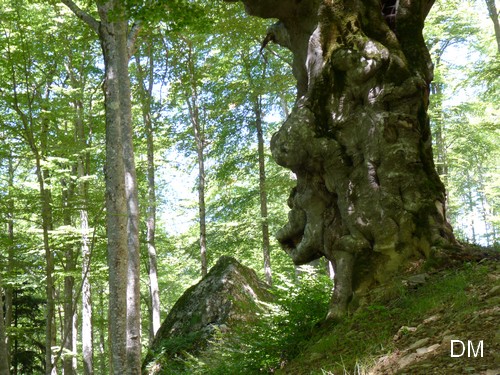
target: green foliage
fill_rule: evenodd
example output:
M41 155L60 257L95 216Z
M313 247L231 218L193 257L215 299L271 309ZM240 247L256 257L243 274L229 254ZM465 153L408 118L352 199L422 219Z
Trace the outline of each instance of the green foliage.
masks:
M267 306L267 312L258 317L255 323L233 327L229 333L217 335L213 338L210 349L195 358L191 356L185 360L186 373L193 374L248 374L273 372L285 364L300 353L304 349L320 323L326 316L332 284L329 278L312 267L302 267L295 281L282 275L273 290L276 298L276 302Z
M32 286L23 285L23 287L16 288L14 292L13 305L13 316L15 320L15 325L9 328L7 332L10 337L18 343L16 349L13 353L12 360L13 364L19 369L20 373L30 374L43 372L44 347L44 321L42 311L45 299Z
M242 5L200 0L126 0L130 24L139 20L143 25L136 45L137 60L131 59L134 133L141 212L144 219L147 205L146 151L139 85L153 81L150 113L154 131L158 221L156 241L163 318L184 290L199 279L197 207L189 198L195 184L191 171L196 159L186 99L197 90L206 139L208 255L211 265L223 254L236 255L242 262L262 272L257 150L254 108L261 101L265 143L270 237L286 222L286 197L294 182L289 173L272 162L268 144L295 99L289 52L270 43L260 54L261 42L269 22L245 16ZM104 351L96 354L96 373L107 373L107 259L103 169L105 136L100 45L94 32L57 0L0 0L0 221L0 260L4 292L21 289L18 307L20 327L7 327L11 338L17 339L20 351L13 353L19 371L41 373L44 311L41 302L45 288L41 201L35 161L39 156L51 202L52 226L49 235L55 262L58 312L63 310L64 278L71 275L76 279L74 309L81 303L78 292L81 282L81 265L68 269L69 254L72 250L79 263L81 210L87 210L91 235L91 269L88 275L92 286L95 344L104 341ZM480 2L449 0L435 4L426 26L428 44L436 64L431 110L436 160L449 194L448 214L460 238L497 245L500 231L499 125L499 61L492 27ZM256 327L242 327L231 341L222 335L214 338L215 349L202 358L186 357L177 364L189 367L188 373L219 374L272 371L298 354L324 316L331 288L329 281L305 272L297 284L290 280L295 270L288 257L271 237L272 272L289 276L275 277L277 301ZM389 335L392 310L381 302L336 328L338 335L325 343L324 350L346 338L354 350L343 355L351 368L361 354L377 347L376 334ZM450 275L449 284L423 290L417 303L398 288L394 289L400 312L413 309L417 315L435 307L442 295L453 290L457 297L448 301L468 309L461 291L470 278ZM95 1L75 1L80 7L96 18ZM144 276L148 268L144 222L141 225ZM349 334L352 326L365 330L370 337L366 342ZM143 302L143 333L149 330L149 302ZM75 136L76 120L83 122L82 142ZM149 293L145 275L140 290L144 297ZM83 159L85 174L79 178L76 170ZM188 177L180 183L176 176L181 169ZM194 75L188 72L188 52L194 67ZM57 315L56 327L63 327L63 315ZM471 233L474 226L485 227L483 233ZM85 198L78 188L83 183L88 191ZM471 56L462 62L457 56ZM141 76L138 63L146 74ZM414 315L403 315L409 321Z
M451 0L434 5L427 21L425 30L427 42L435 63L435 78L431 86L431 96L430 113L433 136L435 163L448 192L448 215L457 235L461 240L490 246L498 243L499 201L498 169L500 136L498 129L500 118L497 105L499 98L498 57L492 24L483 8L484 2L479 3L465 0Z
M173 337L166 340L159 346L162 348L161 352L152 354L147 369L150 373L155 373L153 369L156 366L162 367L162 374L177 374L190 373L192 367L193 367L192 363L196 361L195 357L187 352L186 350L196 347L202 336L199 332L194 332L186 335ZM198 350L202 350L201 346Z
M170 32L177 32L188 28L197 30L199 32L204 32L210 24L206 8L207 6L203 1L175 0L126 0L126 4L128 12L128 16L135 21L140 21L148 24L152 27L157 27L158 23L163 23Z

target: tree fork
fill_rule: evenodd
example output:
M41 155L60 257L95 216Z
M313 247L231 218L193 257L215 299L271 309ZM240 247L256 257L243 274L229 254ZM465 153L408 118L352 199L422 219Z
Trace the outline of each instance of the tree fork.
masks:
M387 281L398 272L404 270L412 260L426 259L437 249L457 244L445 214L445 189L436 172L432 155L429 119L427 113L432 65L422 34L425 19L433 2L425 0L401 0L393 4L376 0L274 0L241 0L249 14L264 18L278 18L280 30L278 44L287 45L294 55L293 73L297 80L298 98L292 113L271 140L271 150L277 163L292 170L297 175L297 184L288 201L290 207L289 222L277 234L278 240L296 264L302 264L324 256L335 265L335 286L329 318L344 316L353 297Z

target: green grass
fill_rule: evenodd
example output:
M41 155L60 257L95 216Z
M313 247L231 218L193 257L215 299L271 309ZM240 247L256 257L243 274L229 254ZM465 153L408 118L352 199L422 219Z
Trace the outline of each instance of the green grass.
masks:
M363 374L363 369L374 363L375 359L394 350L393 337L401 326L411 326L420 322L424 316L430 316L439 310L452 315L456 320L466 316L478 307L479 301L466 295L466 289L472 285L487 282L487 267L467 265L460 269L431 277L429 281L419 288L414 290L403 287L393 286L397 292L391 291L392 299L384 298L368 306L364 306L351 316L331 327L326 327L319 331L309 343L308 349L295 358L286 370L286 374Z

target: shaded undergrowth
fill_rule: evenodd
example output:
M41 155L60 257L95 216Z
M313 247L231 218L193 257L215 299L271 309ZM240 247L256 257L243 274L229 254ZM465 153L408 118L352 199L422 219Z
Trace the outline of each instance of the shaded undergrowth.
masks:
M397 350L394 334L406 335L404 327L410 327L423 318L438 312L456 320L465 319L483 303L478 297L467 292L476 285L484 285L488 283L489 263L481 264L465 264L459 268L442 271L430 275L425 282L416 286L407 285L404 279L395 282L371 299L370 303L359 308L354 314L335 324L322 324L327 311L331 286L330 280L311 271L303 273L298 283L283 279L274 290L277 302L252 325L233 328L230 334L215 334L209 349L196 357L187 355L183 359L183 371L169 372L168 366L164 373L187 374L264 374L269 373L292 374L364 374L381 357Z
M443 316L443 320L460 322L484 305L479 294L468 293L476 285L488 285L489 265L467 264L459 268L445 271L430 276L427 282L417 288L407 287L400 283L396 283L390 293L369 305L361 308L351 316L336 324L322 329L309 343L306 350L294 359L281 373L292 374L364 374L375 364L377 359L398 349L394 339L395 334L410 335L403 327L411 327L438 313Z

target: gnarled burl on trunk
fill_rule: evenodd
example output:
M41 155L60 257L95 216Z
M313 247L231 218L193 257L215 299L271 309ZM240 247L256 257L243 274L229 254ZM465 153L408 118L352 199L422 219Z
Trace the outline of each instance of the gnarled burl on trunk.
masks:
M332 261L335 268L335 287L328 317L335 318L345 314L353 295L385 282L415 259L427 258L435 247L457 244L445 215L445 189L436 172L432 157L430 128L427 112L432 65L422 34L425 19L433 0L242 0L249 15L279 19L268 31L267 39L290 49L294 55L293 72L297 80L297 101L292 113L272 139L271 148L275 161L297 174L297 184L289 198L289 222L277 234L278 240L296 264L303 264L323 256Z

